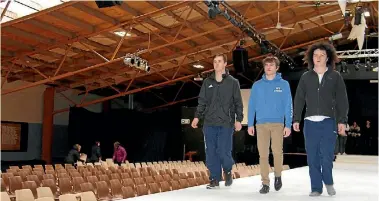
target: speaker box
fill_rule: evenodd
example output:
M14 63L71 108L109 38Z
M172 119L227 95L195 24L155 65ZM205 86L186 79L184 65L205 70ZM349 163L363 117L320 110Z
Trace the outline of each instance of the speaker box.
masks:
M236 73L241 73L246 72L246 71L248 67L248 54L247 50L243 48L237 47L233 52L233 65L235 69Z
M102 1L97 0L95 1L98 7L99 8L103 8L110 7L118 5L121 5L123 1L112 1L114 0Z

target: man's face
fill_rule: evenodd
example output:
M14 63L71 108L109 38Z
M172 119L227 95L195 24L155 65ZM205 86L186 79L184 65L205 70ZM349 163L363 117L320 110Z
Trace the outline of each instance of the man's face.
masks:
M273 75L277 73L278 68L274 62L266 62L264 66L264 70L266 75Z
M316 49L313 54L313 61L315 66L326 66L327 60L327 55L325 50Z
M224 61L222 56L218 56L214 58L213 63L214 68L216 72L220 72L224 70L226 66L226 61Z

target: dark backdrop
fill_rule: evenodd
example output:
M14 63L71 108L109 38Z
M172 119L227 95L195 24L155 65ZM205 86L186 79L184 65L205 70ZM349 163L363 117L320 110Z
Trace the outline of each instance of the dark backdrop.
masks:
M105 113L94 113L82 108L71 108L69 116L69 126L68 130L69 134L69 145L71 146L76 143L82 144L82 152L87 153L89 158L91 148L96 140L100 141L103 158L112 158L113 152L113 143L118 140L125 148L128 154L128 160L132 162L166 160L178 160L182 158L182 142L180 122L180 108L174 107L168 109L151 113L145 113L133 110L123 109L111 110Z

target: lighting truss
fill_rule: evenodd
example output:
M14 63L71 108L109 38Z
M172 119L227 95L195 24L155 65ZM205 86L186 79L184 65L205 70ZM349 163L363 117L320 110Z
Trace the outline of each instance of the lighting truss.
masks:
M252 38L255 43L259 45L261 49L261 53L264 54L270 53L278 57L281 62L287 63L291 68L295 68L295 62L287 54L282 51L273 43L265 39L265 36L257 31L238 11L236 11L223 0L221 1L216 1L206 0L204 3L208 6L209 10L208 12L209 18L214 19L218 15L223 15L226 19L245 33L251 38ZM221 10L219 5L223 5L223 10ZM229 13L229 12L233 14L233 18Z
M360 50L353 50L341 51L337 51L337 54L338 58L349 58L347 59L354 58L362 58L379 57L379 49L364 49Z

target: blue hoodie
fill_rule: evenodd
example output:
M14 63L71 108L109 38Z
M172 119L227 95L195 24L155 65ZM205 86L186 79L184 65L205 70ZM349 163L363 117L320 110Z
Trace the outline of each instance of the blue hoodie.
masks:
M254 118L256 116L257 124L272 123L284 123L286 128L291 128L293 111L292 104L292 97L290 89L289 84L286 80L283 80L280 73L277 73L273 80L267 80L265 73L262 77L262 79L254 83L251 91L248 109L248 127L254 126Z

